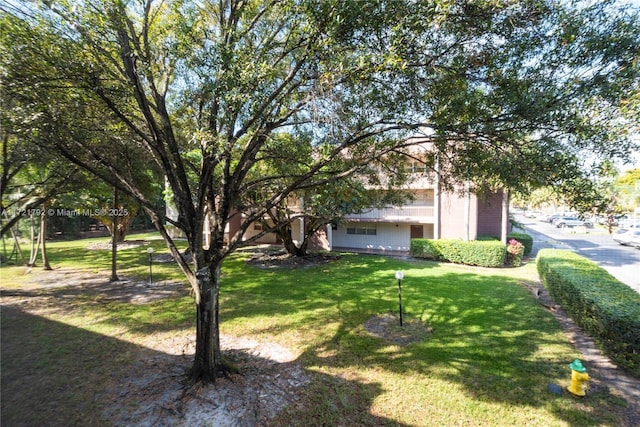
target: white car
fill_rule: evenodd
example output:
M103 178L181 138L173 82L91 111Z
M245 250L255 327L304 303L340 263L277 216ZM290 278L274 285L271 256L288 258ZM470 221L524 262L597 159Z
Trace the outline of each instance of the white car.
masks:
M552 222L557 228L570 227L579 226L583 226L588 228L592 227L592 223L589 221L585 221L575 217L559 217Z
M618 233L614 235L613 240L617 242L621 245L625 245L634 246L640 245L640 229L634 228L623 233Z
M619 228L623 229L627 229L640 228L640 222L635 222L635 223L631 221L626 221L628 222L623 222L619 223Z
M638 235L632 236L629 240L628 244L629 246L633 246L639 249L640 249L640 234Z

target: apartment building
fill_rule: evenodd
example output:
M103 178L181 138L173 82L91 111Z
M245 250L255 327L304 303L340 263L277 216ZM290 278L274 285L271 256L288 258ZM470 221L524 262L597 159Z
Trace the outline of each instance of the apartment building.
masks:
M317 232L309 246L310 249L339 250L356 250L380 252L408 252L412 238L476 240L479 236L505 236L510 231L508 219L508 198L500 190L482 197L465 190L463 183L457 192L442 191L436 173L429 174L412 164L415 177L404 189L412 192L412 199L401 206L390 206L367 209L360 213L348 215L338 225L329 225ZM294 240L300 241L304 233L303 219L296 219L292 224L292 232ZM276 244L280 243L274 233L267 233L260 237L255 243ZM262 232L262 224L255 223L245 232L244 239L252 238ZM241 218L237 217L230 225L228 232L235 233L239 226L238 222Z
M425 177L412 183L410 188L415 196L413 200L402 206L389 206L382 209L371 209L356 215L350 215L345 218L345 223L332 228L328 234L327 239L332 249L347 248L377 251L396 251L405 252L409 250L411 239L416 238L438 239L442 238L474 240L481 236L501 236L505 220L508 225L508 202L500 191L481 197L469 192L440 192L437 180L430 180Z
M334 250L358 250L378 252L408 252L411 239L416 238L476 240L480 236L501 236L506 226L508 231L508 202L501 190L481 197L473 193L464 191L452 192L441 191L437 178L433 179L426 174L412 181L407 188L413 195L413 199L400 206L390 206L368 209L358 214L347 215L340 224L326 227L318 232L310 246L317 249ZM301 218L293 223L293 238L299 240L303 235L304 228ZM259 243L278 243L276 236L268 233L260 239ZM259 233L262 229L260 224L255 224L248 232L246 238Z

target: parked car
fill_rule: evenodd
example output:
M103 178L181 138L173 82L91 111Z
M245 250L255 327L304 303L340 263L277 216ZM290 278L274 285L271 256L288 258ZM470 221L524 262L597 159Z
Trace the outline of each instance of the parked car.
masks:
M562 215L560 214L551 214L544 218L544 221L550 223L554 223L554 221L562 217Z
M635 246L637 241L640 240L640 229L636 228L625 231L627 232L618 233L614 234L613 239L615 241L621 245L626 245Z
M621 222L618 224L621 229L625 229L640 228L640 222L635 222L632 220L627 220L629 221Z
M640 249L640 235L633 235L629 240L628 246L633 246L639 249Z
M619 227L615 232L615 234L620 234L628 232L628 231L636 229L640 229L640 224L628 224L624 227Z
M593 226L591 222L587 220L582 220L576 217L561 217L554 220L553 224L558 228L569 227L580 226L584 226L589 228Z

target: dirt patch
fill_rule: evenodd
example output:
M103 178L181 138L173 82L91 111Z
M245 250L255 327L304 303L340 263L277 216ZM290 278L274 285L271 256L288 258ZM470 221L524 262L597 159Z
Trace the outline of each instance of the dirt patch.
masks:
M387 314L377 315L372 317L365 322L365 328L369 333L390 343L404 346L411 343L423 341L429 337L433 331L431 327L421 320L409 317L403 315L403 323L400 327L400 319L398 313L385 313Z
M264 269L296 269L307 268L319 265L326 264L339 259L338 255L326 253L310 253L304 256L293 256L280 249L254 252L251 258L246 262L253 266Z
M114 370L98 400L104 412L100 417L110 425L171 426L210 425L223 426L246 426L265 425L285 407L297 401L297 390L310 382L310 377L296 361L298 355L277 343L257 341L246 337L221 336L221 345L224 357L237 367L240 372L220 379L215 385L191 384L185 375L192 363L195 352L194 331L188 328L182 331L160 332L136 342L139 353L135 362L126 367L119 366ZM86 271L79 272L66 269L56 269L49 271L34 271L27 277L31 283L23 288L2 290L2 306L18 308L22 312L35 314L54 311L65 312L72 307L77 297L95 304L117 301L140 304L187 294L190 289L183 283L152 283L127 278L111 283L106 276ZM55 396L48 394L43 399L55 406ZM22 374L15 372L11 374L26 377L34 373L28 372ZM11 345L3 340L3 354L10 350L4 345Z
M160 426L190 426L194 425L245 426L263 425L278 414L284 407L296 402L296 390L310 382L310 378L296 362L296 355L276 343L263 343L244 337L222 336L221 341L225 356L242 372L218 380L215 385L204 385L200 383L189 386L185 374L193 359L193 353L189 352L177 358L166 353L181 351L186 347L193 348L193 342L180 342L172 340L162 354L139 360L120 384L104 397L107 409L105 415L113 425Z
M151 283L119 275L119 280L112 282L103 274L86 271L79 271L63 268L59 268L51 270L41 270L36 273L30 273L29 279L32 283L29 288L39 291L42 296L47 294L46 290L55 290L55 298L67 298L81 295L93 298L101 302L110 302L115 301L136 304L143 304L171 297L187 295L189 291L188 286L181 282L161 281L155 281ZM18 290L3 291L4 296L18 295L25 292ZM54 296L54 291L49 294Z
M124 250L138 248L148 243L147 241L143 240L125 240L127 241L117 243L117 250ZM112 242L99 242L86 247L89 250L112 250Z

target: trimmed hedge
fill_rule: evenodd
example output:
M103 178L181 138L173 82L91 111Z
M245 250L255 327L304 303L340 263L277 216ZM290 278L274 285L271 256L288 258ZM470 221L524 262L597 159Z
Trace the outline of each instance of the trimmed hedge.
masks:
M541 249L537 256L537 267L539 275L550 294L570 315L575 322L594 338L613 361L634 375L640 377L640 294L616 279L603 269L591 261L570 251L553 249Z
M524 251L522 255L527 256L531 254L533 247L533 237L525 233L513 232L508 234L507 241L514 239L518 241L524 245Z
M424 258L431 258L441 261L446 261L454 263L487 267L498 267L503 265L506 249L504 245L499 241L467 241L448 239L412 239L409 252L412 256Z

